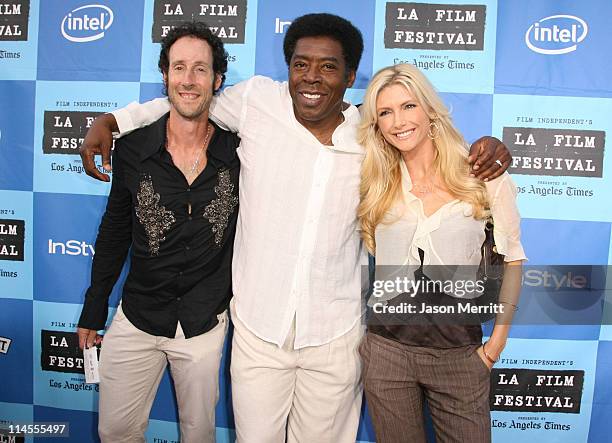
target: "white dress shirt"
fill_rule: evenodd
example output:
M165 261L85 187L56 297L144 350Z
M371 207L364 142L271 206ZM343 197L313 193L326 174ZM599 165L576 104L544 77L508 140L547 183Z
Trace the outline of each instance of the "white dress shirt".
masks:
M425 215L421 200L411 193L412 183L405 163L401 161L402 183L402 199L396 202L384 218L383 223L378 225L375 233L377 266L406 266L413 270L421 265L418 249L424 250L423 271L430 278L443 281L477 280L476 274L481 260L481 247L485 238L485 220L474 219L471 204L458 200L449 201L429 216ZM499 253L505 256L505 261L527 260L520 239L520 216L516 202L516 188L509 174L505 173L499 177L485 183L494 225L494 238L496 247ZM461 294L465 299L480 295L475 293L471 295ZM384 273L393 272L390 268L381 268ZM447 266L443 265L471 265L461 267Z
M365 152L356 140L356 132L360 117L357 108L352 105L343 112L344 122L337 127L332 136L333 146L324 146L296 120L287 83L276 82L266 77L257 76L224 90L211 104L211 117L221 125L239 134L241 142L238 152L241 161L239 216L234 248L233 270L233 288L237 315L244 325L261 339L282 346L295 318L295 349L326 344L349 331L361 317L362 291L361 265L368 263L360 240L356 210L359 200L360 167ZM151 123L170 109L166 99L157 99L141 105L134 103L113 113L122 133Z

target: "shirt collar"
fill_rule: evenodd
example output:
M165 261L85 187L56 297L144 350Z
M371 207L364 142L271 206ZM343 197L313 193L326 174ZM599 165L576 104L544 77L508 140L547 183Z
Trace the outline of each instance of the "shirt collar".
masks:
M159 119L150 125L147 129L148 135L146 143L140 152L140 158L141 162L158 153L165 149L166 131L166 125L169 117L169 113L166 113Z
M354 105L349 105L349 107L342 111L344 118L344 120L336 130L337 139L333 146L330 146L330 149L337 151L360 154L365 155L365 150L357 141L357 133L359 124L361 119L359 111Z
M156 154L162 153L166 146L166 133L167 123L169 116L168 112L159 119L148 127L149 133L146 144L140 152L140 160L143 161ZM225 143L219 142L218 139L220 132L223 131L219 126L209 119L215 130L207 149L208 157L217 169L223 166L231 166L232 161L235 156L235 146L229 146Z
M405 193L409 201L411 201L417 197L411 194L412 188L412 183L410 175L404 160L402 157L400 160L401 182L402 188Z

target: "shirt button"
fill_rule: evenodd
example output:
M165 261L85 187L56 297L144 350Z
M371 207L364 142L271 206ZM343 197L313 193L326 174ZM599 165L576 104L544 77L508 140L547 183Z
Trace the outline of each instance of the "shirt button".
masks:
M183 271L179 271L178 275L181 276L183 275Z
M190 192L191 190L191 188L187 188L186 191L186 192Z
M185 247L186 250L190 250L190 246L188 245L186 246Z
M177 301L180 301L181 299L180 295L179 297L176 298Z
M192 219L192 216L188 216L188 220L191 221L192 221L193 217Z

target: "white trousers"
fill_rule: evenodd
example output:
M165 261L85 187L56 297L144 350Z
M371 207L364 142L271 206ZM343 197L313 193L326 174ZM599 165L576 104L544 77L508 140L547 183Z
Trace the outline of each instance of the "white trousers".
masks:
M355 443L359 421L362 397L361 366L358 348L365 328L358 322L349 332L327 344L294 350L295 327L283 347L262 340L249 331L237 317L232 301L231 306L234 329L231 362L232 396L237 438L238 443Z
M175 338L158 337L139 330L125 316L120 306L104 339L100 358L99 435L102 443L143 443L151 407L165 368L169 362L176 392L179 412L181 443L206 443L215 441L215 408L219 394L218 378L220 361L228 324L227 311L218 316L219 324L209 332L186 340L179 324Z

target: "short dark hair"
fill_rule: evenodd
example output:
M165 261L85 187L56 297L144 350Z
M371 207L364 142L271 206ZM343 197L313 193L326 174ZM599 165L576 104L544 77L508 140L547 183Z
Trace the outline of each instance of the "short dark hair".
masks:
M343 50L343 54L347 71L357 71L363 51L363 40L361 32L349 21L336 15L324 13L317 13L304 15L295 19L287 29L283 45L284 54L287 65L289 65L295 49L298 40L305 37L315 37L322 36L329 37L337 41L341 44Z
M206 41L211 48L213 59L213 73L221 76L221 84L219 90L223 85L228 64L228 55L220 38L213 34L213 33L205 23L201 22L187 22L170 30L162 40L158 66L162 74L167 74L169 69L169 52L172 45L179 39L183 37L192 37ZM164 85L164 94L166 94L166 88Z

